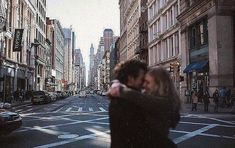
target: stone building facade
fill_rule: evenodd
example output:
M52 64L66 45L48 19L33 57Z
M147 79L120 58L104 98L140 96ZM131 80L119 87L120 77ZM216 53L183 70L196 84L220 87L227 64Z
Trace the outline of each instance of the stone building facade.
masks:
M180 0L180 8L181 14L177 18L180 23L181 42L182 62L181 62L184 75L185 81L182 82L182 86L181 93L183 98L185 93L193 89L205 93L207 90L211 96L213 91L218 88L225 87L229 88L234 89L235 80L234 69L234 53L235 20L234 13L235 15L235 3L230 0L225 1L221 0L199 0L197 1L193 0L189 1L185 0Z

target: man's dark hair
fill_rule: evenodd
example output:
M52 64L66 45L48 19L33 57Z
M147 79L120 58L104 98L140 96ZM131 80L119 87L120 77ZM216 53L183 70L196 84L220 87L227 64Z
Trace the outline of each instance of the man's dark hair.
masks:
M129 60L125 62L120 62L122 63L117 64L114 70L115 78L121 82L121 83L126 84L128 80L128 76L130 76L134 78L137 78L141 69L142 70L145 72L147 71L147 67L146 63L143 62L138 60L132 59L134 60Z

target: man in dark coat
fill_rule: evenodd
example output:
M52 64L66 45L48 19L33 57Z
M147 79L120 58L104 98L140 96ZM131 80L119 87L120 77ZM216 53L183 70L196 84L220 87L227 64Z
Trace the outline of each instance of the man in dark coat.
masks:
M143 112L141 108L134 104L128 101L122 99L118 99L112 98L110 102L109 111L109 115L111 135L111 148L136 148L136 147L140 148L145 147L145 144L144 139L146 135L144 134L146 125L145 127L145 117ZM131 60L124 63L119 64L115 69L115 74L117 79L122 83L129 87L138 91L140 91L143 83L144 77L145 74L147 70L147 66L146 64L136 60Z

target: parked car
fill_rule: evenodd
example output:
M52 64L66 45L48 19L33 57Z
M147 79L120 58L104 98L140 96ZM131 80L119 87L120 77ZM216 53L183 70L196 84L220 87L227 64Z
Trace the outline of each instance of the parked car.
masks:
M11 107L12 106L8 103L4 103L0 102L0 136L6 135L17 129L21 127L22 123L22 119L18 113L12 112L7 109L10 109Z
M54 92L48 92L51 98L51 101L56 101L57 99L57 94Z
M45 91L34 91L32 95L32 97L31 101L33 104L40 103L47 103L51 102L51 97L49 93Z
M56 91L58 99L63 99L64 97L62 91Z

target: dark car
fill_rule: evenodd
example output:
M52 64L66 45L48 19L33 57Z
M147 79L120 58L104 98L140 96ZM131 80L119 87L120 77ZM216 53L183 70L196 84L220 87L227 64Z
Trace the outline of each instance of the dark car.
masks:
M9 104L0 103L1 104L0 107L0 136L6 135L17 129L21 127L22 123L22 119L18 113L13 112L9 111L6 109L4 108L8 108L10 107Z
M40 103L47 103L51 102L51 97L49 93L45 91L35 91L32 93L32 97L31 101L33 104Z

